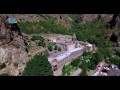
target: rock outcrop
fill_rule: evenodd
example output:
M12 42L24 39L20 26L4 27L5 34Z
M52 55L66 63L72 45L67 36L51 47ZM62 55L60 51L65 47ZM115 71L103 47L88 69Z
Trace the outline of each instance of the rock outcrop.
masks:
M0 63L4 63L6 66L6 67L0 70L0 74L5 73L9 74L10 75L15 76L21 74L24 69L24 68L26 64L29 60L30 58L28 57L27 50L27 43L22 34L16 23L14 24L9 24L8 21L8 17L4 16L0 16Z
M21 72L22 74L22 72L24 69L26 62L28 62L30 58L28 57L27 52L24 52L26 51L20 48L16 48L15 46L11 45L12 46L8 45L3 45L5 46L0 47L0 63L5 63L6 64L6 68L3 69L8 72L5 73L7 73L14 76L14 75L19 75ZM5 70L8 69L9 66L10 70L10 71ZM16 74L16 70L18 73ZM0 73L2 73L1 70Z
M78 23L86 23L86 22L94 20L94 19L103 21L104 19L106 22L111 20L112 16L112 14L81 14L76 21Z
M113 15L110 21L109 22L109 27L112 29L119 27L120 27L120 14L113 14Z

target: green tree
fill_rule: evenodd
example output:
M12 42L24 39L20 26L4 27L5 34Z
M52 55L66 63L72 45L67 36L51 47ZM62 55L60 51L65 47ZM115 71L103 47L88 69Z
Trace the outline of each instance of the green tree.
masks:
M88 65L87 64L84 60L80 66L79 66L82 70L82 74L81 72L80 76L87 76Z
M38 46L42 46L45 47L46 46L45 42L40 42L39 40L38 45Z
M26 66L24 72L23 70L22 76L53 76L53 74L51 66L48 61L47 56L48 56L47 53L45 55L41 56L36 55L35 57L28 62Z
M56 44L54 47L54 50L57 50L58 48Z
M96 66L95 62L91 60L88 64L88 68L92 70L93 70L97 67Z
M48 48L49 51L52 51L53 46L51 45L49 45Z
M72 64L75 68L76 67L78 66L80 62L80 58L76 58L75 60L71 62L71 66Z
M0 69L2 69L6 67L5 63L0 63Z
M96 65L104 59L104 55L100 52L96 52L98 53L94 53L91 58L91 62L93 60L94 61Z
M116 65L120 65L120 57L116 56L118 57L112 57L109 59L111 63L115 64Z
M61 48L59 46L58 51L61 51Z
M115 54L119 56L120 58L120 50L116 50Z

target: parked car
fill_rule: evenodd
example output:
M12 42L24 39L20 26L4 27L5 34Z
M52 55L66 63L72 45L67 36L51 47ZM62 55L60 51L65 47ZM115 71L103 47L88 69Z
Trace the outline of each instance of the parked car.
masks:
M104 69L100 72L104 72L107 73L107 70Z
M117 70L119 70L119 68L117 67L113 67Z
M104 69L106 70L110 70L107 65L106 67L105 65Z
M113 68L116 66L112 65L111 64L112 68Z
M104 76L107 76L107 73L103 72L100 73Z

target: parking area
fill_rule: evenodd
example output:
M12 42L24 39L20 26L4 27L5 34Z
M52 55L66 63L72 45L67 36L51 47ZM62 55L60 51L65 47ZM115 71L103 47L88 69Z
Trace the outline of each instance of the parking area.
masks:
M99 74L97 75L100 76L120 76L120 68L117 66L116 65L104 64L102 67L102 68Z
M108 76L120 76L120 69L112 69L114 68L110 69L107 73L108 73Z
M120 76L120 66L117 66L112 64L108 64L104 62L100 62L97 66L96 71L95 69L94 74L93 72L91 76Z
M120 76L120 67L119 67L115 65L106 65L108 66L104 66L103 69L104 70L101 70L100 76Z

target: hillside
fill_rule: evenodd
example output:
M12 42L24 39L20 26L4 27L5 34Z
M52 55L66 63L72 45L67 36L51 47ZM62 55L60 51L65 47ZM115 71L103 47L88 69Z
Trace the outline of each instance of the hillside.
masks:
M0 74L4 72L13 76L16 75L21 75L22 73L27 76L30 74L31 76L36 74L36 76L43 75L47 74L47 75L52 75L51 71L47 73L47 71L39 73L39 71L43 69L46 70L52 69L46 61L44 62L43 63L42 59L47 57L46 56L40 57L30 57L28 53L31 48L34 50L34 47L37 47L38 49L42 48L46 48L46 45L42 37L35 36L35 35L50 34L55 34L72 35L75 33L79 41L87 41L91 43L97 45L98 49L97 53L93 55L92 59L96 64L101 61L103 60L107 62L114 63L117 65L120 65L120 56L119 52L120 48L120 19L119 14L0 14L0 65L5 63L6 68L2 69L0 69ZM6 22L6 18L7 16L16 18L18 24L10 25ZM41 59L41 61L40 62L45 64L46 63L46 65L40 66L38 65L40 64L35 65L35 63L39 62L38 58ZM34 73L35 74L33 74L29 72L34 72L35 68L39 68L39 70ZM37 67L35 67L31 69L32 64ZM46 68L42 68L47 65L48 65L48 67ZM32 60L29 62L30 58ZM24 70L25 67L25 72Z

